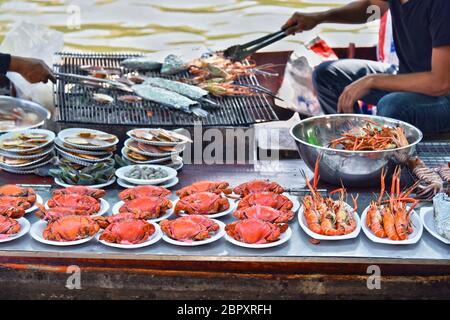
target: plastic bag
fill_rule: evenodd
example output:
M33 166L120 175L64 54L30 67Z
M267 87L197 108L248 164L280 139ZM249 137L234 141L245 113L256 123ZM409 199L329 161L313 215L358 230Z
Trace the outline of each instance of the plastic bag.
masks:
M0 47L0 52L7 53L18 56L34 58L40 59L47 63L47 65L52 66L53 62L54 53L61 50L64 45L64 37L62 33L48 29L49 28L30 22L20 22L13 25L10 31L6 34L3 42ZM24 99L31 100L42 105L51 110L54 108L53 93L53 87L51 83L45 84L41 83L37 84L31 84L18 73L8 72L7 76L14 85L17 91L18 97Z
M399 66L399 59L396 53L396 51L393 34L392 19L390 11L389 11L384 14L381 20L380 24L379 39L377 51L378 61L384 62L392 65Z
M321 63L327 60L333 60L338 59L334 53L321 38L316 38L306 45L298 47L291 55L287 63L283 82L279 90L278 96L285 101L276 101L276 104L280 107L286 108L307 116L316 116L324 114L316 96L312 81L312 76L314 68Z

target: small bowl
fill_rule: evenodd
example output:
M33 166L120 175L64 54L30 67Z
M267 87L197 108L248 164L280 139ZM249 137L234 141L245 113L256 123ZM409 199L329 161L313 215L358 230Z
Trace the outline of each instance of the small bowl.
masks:
M161 184L174 178L177 176L177 171L172 168L164 166L154 165L133 165L129 166L123 167L116 171L116 176L121 179L136 185L156 185ZM155 169L162 168L168 175L164 178L147 180L143 179L137 179L126 177L125 174L131 170L136 167L147 167Z

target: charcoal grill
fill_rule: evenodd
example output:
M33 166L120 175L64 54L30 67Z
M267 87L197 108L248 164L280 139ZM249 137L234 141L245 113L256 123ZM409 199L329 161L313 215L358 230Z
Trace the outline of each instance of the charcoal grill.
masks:
M249 97L235 97L211 98L222 106L216 110L210 110L210 115L206 118L201 118L167 108L155 103L147 101L133 104L118 102L117 97L123 93L107 89L90 88L86 86L74 85L68 77L67 79L59 79L55 87L55 105L57 109L57 120L60 128L80 125L103 126L117 125L124 126L192 127L196 122L200 121L204 127L245 127L258 123L279 120L273 108L273 103L269 101L265 95L259 94ZM120 68L120 62L127 58L142 56L141 54L94 54L61 52L57 54L59 61L54 67L56 72L86 75L79 67L83 65L93 65L108 68ZM103 105L96 102L91 98L95 92L105 93L116 98L116 103L109 105ZM258 79L252 75L239 79L239 83L244 84L258 85ZM147 72L145 76L162 76L156 72ZM179 76L186 77L187 73Z

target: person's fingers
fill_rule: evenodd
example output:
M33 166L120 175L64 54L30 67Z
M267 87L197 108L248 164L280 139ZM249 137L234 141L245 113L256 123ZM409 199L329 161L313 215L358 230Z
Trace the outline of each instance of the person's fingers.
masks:
M294 18L295 17L290 17L292 18L289 18L287 22L282 26L282 30L285 30L292 26L296 24L296 22Z
M54 73L50 72L48 77L48 81L49 79L52 83L56 83L56 77L52 74Z
M285 33L289 35L293 35L298 32L303 32L303 29L301 25L299 24L297 24L285 30Z

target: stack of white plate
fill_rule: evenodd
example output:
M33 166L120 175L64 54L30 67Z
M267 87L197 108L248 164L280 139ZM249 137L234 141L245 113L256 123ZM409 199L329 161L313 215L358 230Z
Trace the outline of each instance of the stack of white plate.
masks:
M167 166L179 171L183 166L183 160L180 155L186 147L186 143L192 142L191 140L181 135L175 131L168 131L164 129L136 129L128 132L127 134L130 138L124 142L125 147L121 151L123 159L127 161L130 164L155 164Z
M72 129L67 129L60 132L55 140L56 149L59 156L73 163L85 166L89 166L106 161L112 158L119 140L116 136L97 130L78 128L74 128ZM95 139L96 136L101 137L108 140ZM90 134L93 138L82 138Z
M35 170L48 164L52 161L55 155L54 152L54 146L55 134L50 131L42 129L30 129L22 131L14 132L5 134L0 137L0 169L11 173L20 174L32 174Z
M179 180L177 176L177 171L174 169L166 166L156 165L130 165L116 170L117 182L119 185L125 188L133 188L137 186L147 185L151 185L158 186L166 188L170 188L178 184ZM145 168L157 169L163 171L167 174L164 178L154 179L138 179L129 177L129 173L138 167L141 168L147 167Z

